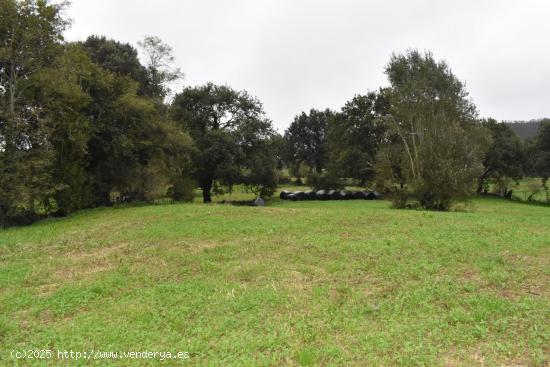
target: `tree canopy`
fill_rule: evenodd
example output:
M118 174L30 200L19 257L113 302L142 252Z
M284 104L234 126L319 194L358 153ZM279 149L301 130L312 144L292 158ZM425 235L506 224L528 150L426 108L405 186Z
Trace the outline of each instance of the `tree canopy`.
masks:
M404 181L398 183L400 188L404 182L410 186L399 190L399 196L403 199L412 194L422 207L429 209L447 210L455 200L465 199L473 193L473 183L482 172L482 161L487 145L486 134L477 120L476 106L470 101L462 83L454 76L446 63L442 61L436 61L430 53L422 53L416 50L411 50L404 54L393 54L386 68L386 73L391 85L388 91L391 104L390 113L384 118L396 147L391 154L398 154L400 158L393 158L391 162L400 162L398 169ZM393 174L387 178L393 179L397 176Z
M211 202L211 191L222 192L231 189L234 184L242 183L251 187L258 184L263 187L259 190L265 195L271 194L275 185L275 169L276 163L274 154L269 143L274 134L271 121L266 118L261 103L244 91L237 91L227 86L209 83L202 86L186 88L175 96L171 109L173 119L179 123L180 127L191 135L197 148L193 156L194 168L194 176L203 192L203 202Z
M341 111L330 120L328 131L328 139L330 162L330 169L336 176L357 179L362 186L374 179L376 158L379 148L383 143L385 127L380 117L388 113L389 105L383 94L371 92L366 95L356 95L342 107Z
M286 155L287 161L291 162L298 167L301 163L305 163L312 169L321 172L326 166L328 155L327 137L328 123L329 119L333 116L333 112L327 109L324 111L319 111L315 109L311 109L307 115L304 111L295 117L293 121L285 132L284 138L286 143Z

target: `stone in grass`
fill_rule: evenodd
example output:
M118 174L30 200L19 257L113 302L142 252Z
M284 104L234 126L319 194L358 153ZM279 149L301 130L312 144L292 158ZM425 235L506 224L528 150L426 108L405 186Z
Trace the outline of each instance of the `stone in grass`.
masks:
M289 199L288 198L288 195L292 194L291 193L290 191L284 190L280 193L280 196L279 194L280 199L285 200Z
M265 200L263 198L259 197L255 199L253 203L253 206L265 206Z

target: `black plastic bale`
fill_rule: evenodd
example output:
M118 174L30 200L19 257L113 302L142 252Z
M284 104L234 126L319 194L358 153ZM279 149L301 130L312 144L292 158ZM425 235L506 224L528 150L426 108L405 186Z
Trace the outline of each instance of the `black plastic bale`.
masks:
M365 193L362 191L354 191L353 194L353 199L365 199Z
M342 190L340 193L341 196L343 200L349 200L353 199L353 193L349 191L345 190Z
M383 197L384 196L380 193L376 191L373 191L373 194L376 200L381 200Z
M316 192L316 198L320 200L328 200L329 198L328 193L324 190L320 190Z
M296 191L298 192L294 192L294 194L297 198L297 200L306 200L307 198L306 194L304 193L306 192L300 191Z
M298 199L298 197L293 193L292 193L288 195L287 198L289 200L293 201L297 201Z
M340 193L338 191L334 190L329 190L328 193L329 200L336 200L340 199Z
M315 200L317 198L316 193L315 191L311 190L305 192L306 195L308 200Z
M292 193L291 192L286 190L283 190L280 194L280 199L285 200L289 199L288 198L288 195Z
M368 200L374 200L376 199L376 195L372 192L371 193L370 191L366 193L366 195L365 199Z

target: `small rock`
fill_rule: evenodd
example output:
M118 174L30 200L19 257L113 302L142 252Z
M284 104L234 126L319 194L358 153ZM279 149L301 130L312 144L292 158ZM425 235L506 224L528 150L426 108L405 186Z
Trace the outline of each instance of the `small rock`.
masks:
M263 198L259 197L255 199L253 203L253 206L264 206L265 204L265 202Z

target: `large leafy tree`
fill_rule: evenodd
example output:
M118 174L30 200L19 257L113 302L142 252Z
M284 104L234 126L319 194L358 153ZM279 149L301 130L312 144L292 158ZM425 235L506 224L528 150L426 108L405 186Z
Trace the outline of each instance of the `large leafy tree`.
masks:
M546 119L541 123L538 133L533 142L534 164L534 172L542 179L542 183L547 195L547 200L550 201L550 189L548 183L550 176L550 120Z
M0 224L4 223L10 218L21 218L32 214L48 205L48 197L56 191L51 172L53 157L50 143L47 138L47 130L42 120L42 107L36 99L31 87L38 72L43 68L51 66L62 48L62 34L68 23L61 16L63 4L37 0L28 0L22 1L6 0L0 2Z
M328 157L327 132L329 119L334 115L330 110L320 111L311 108L308 115L304 112L295 117L289 128L285 132L284 137L286 144L286 159L287 163L296 169L303 163L317 172L320 172L326 168Z
M481 122L490 131L491 142L483 160L483 171L479 178L477 192L481 193L486 186L488 178L498 179L506 177L519 179L523 176L525 164L525 150L521 140L507 124L499 123L493 119L486 119Z
M159 105L157 96L146 93L151 80L148 69L139 64L136 51L131 46L93 37L83 44L64 43L62 33L68 24L61 16L64 5L43 0L10 1L0 1L0 225L33 221L38 216L54 212L65 214L81 208L112 204L112 194L118 192L123 198L147 200L166 193L167 188L181 178L190 167L189 155L192 143L190 137L165 117Z
M127 76L139 83L138 93L141 95L152 97L153 93L151 85L149 73L146 67L141 64L138 56L138 52L135 47L127 43L123 43L101 36L91 35L82 44L89 55L93 63L97 64L106 70L116 74Z
M411 50L404 54L394 54L385 70L391 85L388 95L391 103L390 112L384 119L389 129L389 137L395 137L397 147L392 154L399 156L391 162L401 162L399 169L406 185L400 192L401 197L411 194L425 209L447 210L455 201L465 199L475 192L475 183L483 169L482 161L487 145L487 136L478 121L476 107L470 100L462 82L456 78L444 61L436 61L429 52L423 53L416 50ZM390 180L397 176L391 175Z
M330 119L328 131L328 142L330 162L329 166L334 175L341 177L358 179L362 185L374 178L376 157L380 146L383 142L385 127L379 118L388 112L389 104L383 94L371 92L366 95L357 95L351 100L346 103L339 113L335 114L334 118Z
M203 202L211 202L211 191L220 192L231 187L237 183L244 183L267 197L276 183L274 179L275 159L273 154L269 153L270 139L274 133L271 122L265 116L261 103L244 91L237 91L227 86L209 83L202 86L185 88L182 92L176 95L172 105L172 116L185 131L189 132L195 143L197 150L193 157L195 177L203 193Z
M102 79L101 69L90 61L87 55L77 45L68 45L58 56L52 65L43 68L32 77L33 82L29 89L33 93L35 101L41 106L38 116L53 157L51 174L56 185L56 191L52 196L56 203L56 210L60 213L67 213L80 208L91 206L94 201L91 195L91 182L87 171L88 155L88 143L92 133L92 122L85 112L92 101L91 97L86 90Z
M66 213L85 207L111 204L111 193L116 192L128 199L147 200L159 195L163 195L175 176L174 172L186 167L185 160L175 158L189 156L190 138L162 117L151 100L137 94L139 83L126 75L110 72L93 63L79 44L68 44L51 67L43 68L34 79L32 90L41 106L40 118L47 133L46 137L54 156L52 173L57 190L54 196L58 213Z

